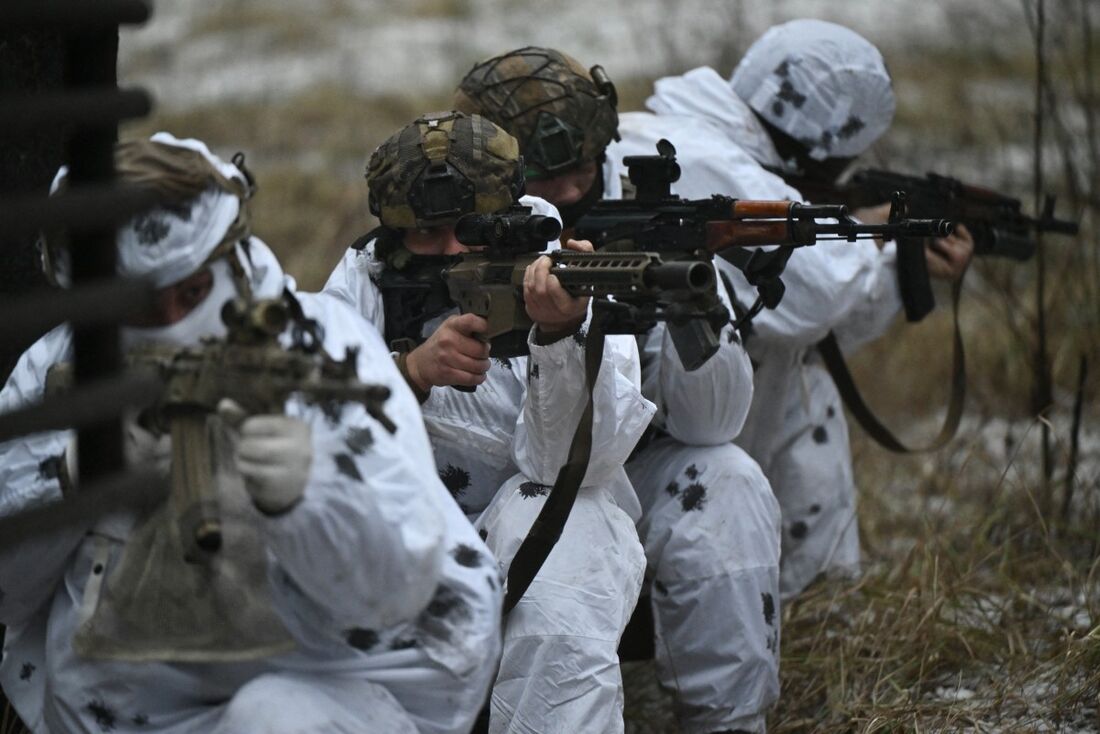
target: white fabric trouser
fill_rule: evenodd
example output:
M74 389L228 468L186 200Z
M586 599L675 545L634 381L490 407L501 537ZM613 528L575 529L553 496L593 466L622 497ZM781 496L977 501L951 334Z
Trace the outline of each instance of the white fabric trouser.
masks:
M735 445L690 446L664 436L643 449L626 467L643 507L643 518L638 527L645 547L654 624L657 671L662 686L674 693L681 730L689 734L727 730L764 731L767 711L779 696L779 582L780 510L765 476L749 455Z
M783 534L780 590L783 601L794 598L821 573L843 577L857 576L860 569L860 552L855 489L848 429L837 388L822 364L810 364L803 370L806 394L802 415L788 416L788 431L773 456L769 473L782 513Z
M491 696L490 734L615 734L624 731L622 681L617 651L619 641L639 596L645 571L645 558L631 517L611 501L609 493L599 488L582 487L561 536L525 594L506 620L502 661ZM506 482L476 524L505 571L544 503L549 487L528 482L520 475Z

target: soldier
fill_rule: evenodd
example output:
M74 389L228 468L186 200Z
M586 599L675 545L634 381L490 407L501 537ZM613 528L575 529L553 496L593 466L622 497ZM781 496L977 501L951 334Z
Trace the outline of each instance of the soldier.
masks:
M571 297L549 272L550 259L541 257L526 270L523 288L525 310L535 324L526 340L528 356L490 359L489 346L477 337L486 330L486 321L475 314L456 315L448 303L429 310L404 299L403 290L386 288L384 275L397 270L409 255L459 254L467 249L455 239L454 226L460 214L500 212L520 201L542 214L556 216L554 209L538 198L520 197L523 190L522 160L515 139L482 117L451 112L426 115L391 136L371 156L367 172L370 206L382 224L352 246L329 279L324 291L348 300L396 346L410 334L393 328L395 323L412 324L415 347L394 357L418 396L442 478L506 569L543 505L565 457L586 402L584 333L589 299ZM622 467L655 409L640 393L637 354L632 338L608 337L595 386L591 461L563 533L527 591L505 621L503 657L491 697L490 732L622 732L622 689L616 649L640 590L645 562L632 519L637 503ZM570 247L584 251L590 244L569 242ZM477 387L472 393L451 386Z
M878 50L859 35L834 23L799 19L770 29L750 49L727 81L707 66L658 81L646 107L653 111L623 114L616 156L651 152L661 137L673 142L684 174L674 186L674 192L691 199L719 193L741 198L801 200L801 195L765 168L811 171L833 179L852 159L868 148L889 126L895 107L891 81ZM793 598L821 573L857 574L860 557L848 431L837 390L814 347L832 329L846 350L880 336L895 319L901 306L896 270L896 245L865 241L799 249L791 258L783 275L787 293L777 309L756 315L745 343L757 364L754 402L739 442L760 464L776 492L783 514L782 592L784 599ZM926 250L929 273L943 280L958 280L966 269L974 245L968 233L960 226L955 235L932 242ZM742 305L751 304L757 294L736 268L720 263ZM881 209L856 213L869 221L884 219Z
M742 427L752 396L752 368L733 326L723 327L719 351L698 370L685 371L673 347L670 330L662 324L639 339L644 395L660 407L647 437L626 466L643 508L637 526L647 554L649 595L655 624L657 669L662 685L673 692L684 732L763 731L767 710L778 697L778 610L779 510L766 479L754 461L732 442ZM527 188L558 207L569 224L601 198L622 198L621 159L605 154L617 134L616 91L600 66L587 70L571 57L551 49L528 47L509 52L476 65L463 79L456 94L456 108L485 115L519 139L526 166Z
M125 510L0 548L0 620L7 628L0 680L22 719L36 732L139 732L188 733L381 731L455 733L469 731L499 661L499 578L490 554L437 478L416 403L375 333L345 305L326 297L299 294L265 243L251 235L247 203L251 185L242 170L213 156L204 144L161 133L148 140L121 143L115 152L120 179L154 191L159 205L120 228L117 239L121 275L148 278L158 289L155 309L121 329L124 344L187 345L227 333L219 313L229 298L281 299L331 354L358 346L358 377L392 391L383 409L397 427L393 435L357 404L323 410L292 398L283 413L243 418L228 400L221 410L238 427L226 463L239 471L241 538L256 538L222 550L209 567L212 580L237 563L236 546L256 555L262 589L228 578L229 591L216 621L285 652L261 654L262 644L237 657L222 649L106 654L107 643L82 636L104 618L110 604L140 591L120 586L120 568L166 542L154 519ZM0 515L58 499L67 480L66 461L72 461L71 431L58 431L21 438L0 446ZM42 397L48 369L70 358L71 330L61 325L25 352L0 396L4 412ZM155 436L132 420L127 425L127 454L132 462L168 464L171 438ZM175 556L175 565L152 566L138 583L170 595L177 571L191 567ZM234 626L240 613L259 606L258 614L283 632ZM162 618L173 608L162 607L150 627L163 630L166 648L179 643ZM77 651L82 639L97 651L94 658ZM222 493L218 503L228 512L230 495ZM183 598L176 603L199 605L203 600ZM217 638L219 628L195 632Z

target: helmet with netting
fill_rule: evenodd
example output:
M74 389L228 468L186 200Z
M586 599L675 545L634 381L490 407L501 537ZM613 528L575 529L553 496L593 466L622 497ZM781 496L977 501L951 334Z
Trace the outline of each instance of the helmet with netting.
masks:
M571 57L555 50L537 47L524 47L476 64L461 82L455 96L455 109L481 114L492 120L518 139L527 167L526 175L531 178L554 176L587 162L600 160L610 140L618 138L617 95L613 84L599 65L587 70Z
M510 207L523 192L523 164L518 145L514 138L485 118L451 111L425 114L387 139L371 155L366 174L369 190L369 208L385 225L394 228L423 228L454 223L460 216L470 213L493 213Z

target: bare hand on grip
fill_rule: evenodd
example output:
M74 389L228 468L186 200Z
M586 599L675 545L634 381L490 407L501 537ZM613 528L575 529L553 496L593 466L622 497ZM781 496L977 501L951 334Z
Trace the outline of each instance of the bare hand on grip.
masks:
M962 277L973 255L974 249L974 239L964 224L958 223L954 233L942 238L931 240L925 250L929 276L948 281L955 281Z
M553 338L574 333L586 319L589 297L576 298L570 295L551 272L552 261L544 255L527 267L524 276L524 300L527 314L536 325L543 336ZM586 240L579 241L570 239L565 244L566 249L581 252L593 252L592 243Z
M489 323L483 317L470 313L447 318L426 341L408 354L405 362L409 378L421 391L425 392L436 386L475 386L484 382L490 366L489 357L490 345L477 336L486 332Z

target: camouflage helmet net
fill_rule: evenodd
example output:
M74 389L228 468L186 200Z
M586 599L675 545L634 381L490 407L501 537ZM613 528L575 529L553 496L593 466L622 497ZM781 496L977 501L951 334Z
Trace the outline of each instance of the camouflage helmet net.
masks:
M387 139L371 154L366 174L369 190L369 208L386 226L394 228L422 228L453 223L464 213L495 213L511 206L523 192L523 161L514 138L485 118L451 111L425 114Z
M474 66L461 81L455 97L455 109L484 115L516 137L527 165L526 175L531 178L557 175L586 162L599 160L612 139L618 140L617 95L613 84L599 65L586 70L573 58L556 50L537 47L525 47L487 60Z

